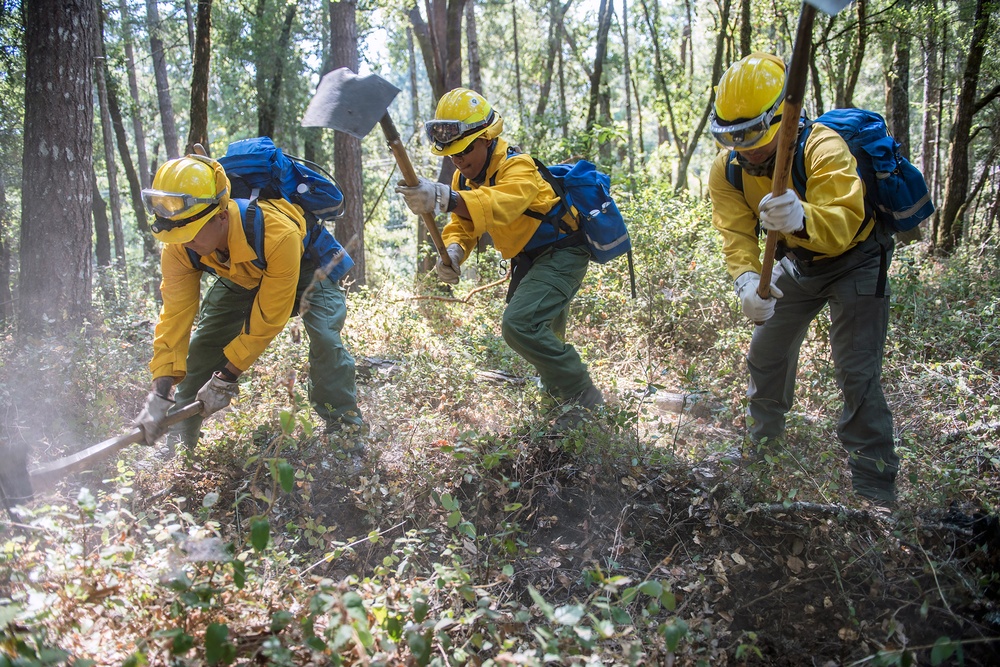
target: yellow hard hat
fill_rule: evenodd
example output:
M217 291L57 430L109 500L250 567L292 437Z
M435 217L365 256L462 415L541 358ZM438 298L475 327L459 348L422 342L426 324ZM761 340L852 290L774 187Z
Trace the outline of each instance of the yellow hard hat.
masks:
M166 161L156 172L151 188L142 190L142 199L148 212L156 218L151 226L153 236L163 243L181 244L190 242L213 216L228 207L230 183L221 164L210 158L197 154Z
M722 146L739 150L749 150L767 145L774 138L779 126L784 105L785 85L785 63L773 54L753 53L730 66L723 75L716 89L716 97L709 129Z
M439 101L434 119L425 123L425 130L432 143L431 150L433 154L441 156L453 155L461 152L478 137L484 136L490 140L500 135L503 127L503 119L483 96L476 92L466 88L455 88L444 95Z

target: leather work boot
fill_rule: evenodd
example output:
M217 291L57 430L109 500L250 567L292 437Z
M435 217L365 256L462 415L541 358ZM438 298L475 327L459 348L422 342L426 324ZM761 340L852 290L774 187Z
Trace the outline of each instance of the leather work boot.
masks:
M560 435L579 427L591 418L595 407L604 404L603 393L591 383L585 390L565 401L564 405L569 407L556 419L549 435Z

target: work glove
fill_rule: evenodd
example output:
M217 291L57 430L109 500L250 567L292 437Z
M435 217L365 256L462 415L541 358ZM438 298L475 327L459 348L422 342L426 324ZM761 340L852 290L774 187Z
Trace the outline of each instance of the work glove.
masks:
M407 206L414 214L421 215L427 213L435 215L446 211L452 189L447 184L420 177L416 186L407 186L402 180L397 183L395 190L398 194L402 195Z
M223 379L217 371L204 386L198 392L197 399L204 404L200 415L207 417L228 406L239 393L238 381L229 382Z
M790 235L804 229L804 210L801 201L792 189L786 189L784 193L776 197L769 193L762 198L759 204L759 214L761 225L764 229Z
M738 277L735 282L735 291L741 302L743 313L751 320L756 323L762 323L773 316L777 298L783 297L783 293L776 285L777 279L782 275L783 271L780 263L775 263L771 274L770 298L762 299L758 294L758 290L760 277L758 273L752 272L747 272Z
M459 283L461 272L460 264L465 255L464 250L460 244L454 243L448 246L446 250L447 254L451 261L451 266L447 266L443 263L443 259L439 256L435 267L440 281L448 284L455 285Z
M175 402L156 393L151 391L147 397L145 405L136 420L134 425L139 427L143 430L145 443L152 447L167 429L163 423L168 412Z

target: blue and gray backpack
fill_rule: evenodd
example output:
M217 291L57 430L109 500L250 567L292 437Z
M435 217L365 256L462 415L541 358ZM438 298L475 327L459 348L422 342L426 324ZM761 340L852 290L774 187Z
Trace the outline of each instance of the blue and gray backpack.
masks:
M254 265L261 269L265 268L263 215L257 201L269 199L284 199L302 208L306 223L303 260L319 268L328 266L340 254L339 260L328 275L332 281L339 281L355 264L323 223L341 216L344 206L343 195L332 179L318 172L323 170L313 163L317 170L312 169L301 160L287 155L277 148L269 137L258 137L230 143L225 156L219 159L230 180L230 196L238 204L247 241L257 255ZM189 249L188 253L195 268L213 273L211 268L201 262L199 256Z

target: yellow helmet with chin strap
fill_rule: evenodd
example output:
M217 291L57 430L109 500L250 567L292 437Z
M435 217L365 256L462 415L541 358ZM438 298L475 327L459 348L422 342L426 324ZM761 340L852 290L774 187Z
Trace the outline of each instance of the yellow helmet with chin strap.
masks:
M730 66L723 75L716 89L716 98L709 128L716 140L725 147L738 150L750 150L767 145L777 133L784 105L785 87L785 63L773 54L753 53Z
M465 149L476 139L481 136L492 139L500 135L503 128L503 119L483 96L476 92L466 88L455 88L447 93L439 100L434 119L425 123L425 130L432 143L431 152L436 155L445 156L461 153Z
M197 154L166 161L156 172L151 188L142 190L142 199L147 210L154 218L151 228L154 237L165 243L183 244L191 241L208 221L221 211L226 210L229 201L230 183L220 162Z

